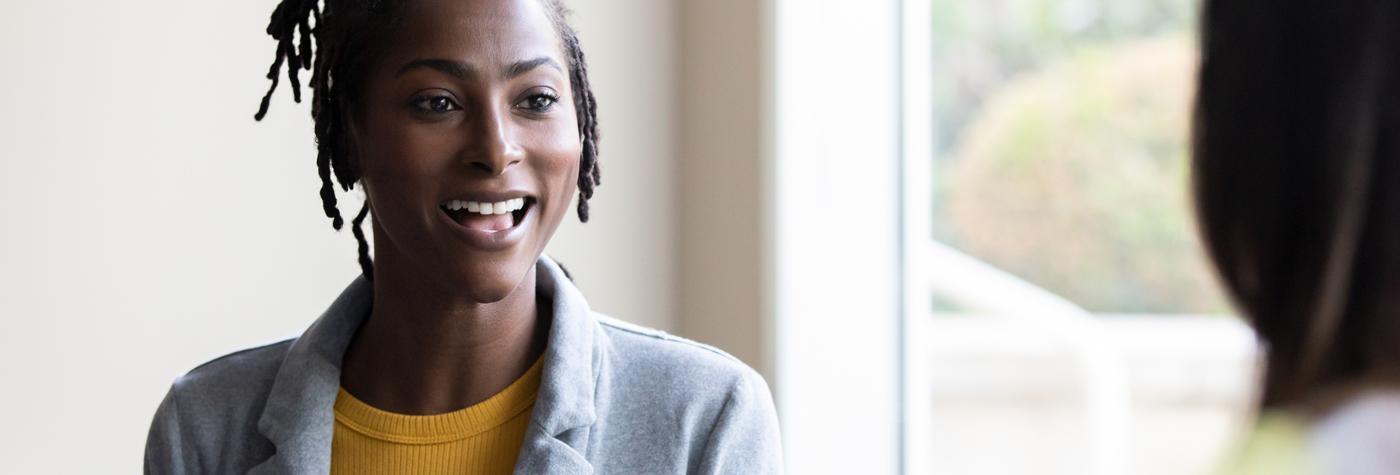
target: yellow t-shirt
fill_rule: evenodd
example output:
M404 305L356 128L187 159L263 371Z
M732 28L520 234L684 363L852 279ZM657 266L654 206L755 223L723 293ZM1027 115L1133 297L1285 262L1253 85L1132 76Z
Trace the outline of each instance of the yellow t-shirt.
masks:
M502 391L482 402L460 410L436 415L403 415L377 409L357 399L341 387L334 405L335 423L332 447L331 474L408 474L431 473L506 474L512 473L526 431L540 382L542 357L522 376Z

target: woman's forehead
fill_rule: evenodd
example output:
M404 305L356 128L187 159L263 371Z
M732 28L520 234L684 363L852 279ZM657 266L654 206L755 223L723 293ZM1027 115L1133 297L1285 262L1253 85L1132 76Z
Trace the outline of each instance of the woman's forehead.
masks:
M483 67L509 64L523 59L544 56L562 59L559 36L545 4L539 0L421 0L407 3L393 45L388 48L390 56L404 62L429 57L449 59L471 63Z

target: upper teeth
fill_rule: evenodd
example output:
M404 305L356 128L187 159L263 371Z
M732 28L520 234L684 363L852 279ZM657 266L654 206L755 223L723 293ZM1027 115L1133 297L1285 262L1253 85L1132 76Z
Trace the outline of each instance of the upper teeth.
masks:
M471 213L477 213L483 215L504 214L516 211L522 209L525 204L525 198L517 198L498 202L482 202L458 200L448 201L442 205L446 210L456 211L464 209Z

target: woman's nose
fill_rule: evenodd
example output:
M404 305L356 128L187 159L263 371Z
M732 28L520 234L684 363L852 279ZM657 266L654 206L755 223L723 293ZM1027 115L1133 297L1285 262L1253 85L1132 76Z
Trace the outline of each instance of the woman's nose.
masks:
M523 148L515 138L507 113L493 111L483 115L474 128L469 146L464 150L465 162L470 168L483 172L490 176L502 175L507 169L523 160L525 155Z

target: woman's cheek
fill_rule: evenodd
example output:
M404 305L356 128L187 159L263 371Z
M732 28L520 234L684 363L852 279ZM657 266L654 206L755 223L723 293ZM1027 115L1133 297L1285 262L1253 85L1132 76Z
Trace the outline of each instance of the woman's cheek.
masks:
M435 130L421 125L410 125L395 130L385 143L391 148L383 154L385 171L399 176L410 177L425 177L441 173L448 162L452 160L454 148L452 131Z
M539 127L529 131L527 148L535 160L535 168L546 186L545 190L558 191L554 194L567 196L571 194L576 179L582 147L573 120L551 123L546 127ZM561 187L561 183L567 186ZM564 190L558 188L569 188Z
M564 202L566 207L576 190L581 149L575 141L573 147L567 146L554 149L548 156L544 165L546 171L545 175L550 182L549 189L556 190L555 198Z
M377 104L377 108L368 115L371 119L367 122L369 142L376 145L367 158L372 162L366 165L375 169L379 174L402 178L423 177L440 173L445 161L450 161L459 133L450 121L435 123L415 120L411 115L383 104Z

